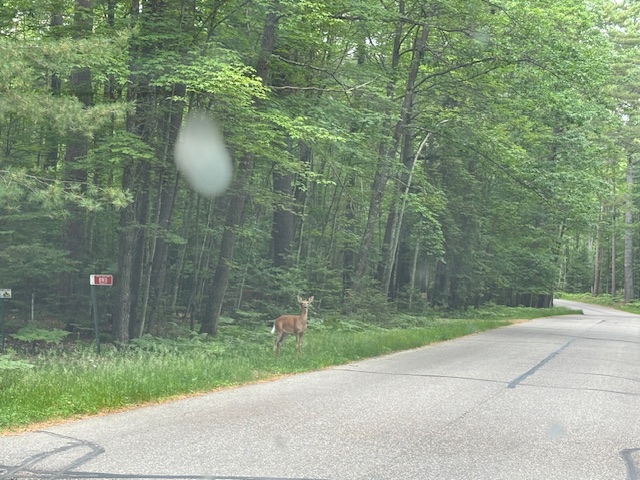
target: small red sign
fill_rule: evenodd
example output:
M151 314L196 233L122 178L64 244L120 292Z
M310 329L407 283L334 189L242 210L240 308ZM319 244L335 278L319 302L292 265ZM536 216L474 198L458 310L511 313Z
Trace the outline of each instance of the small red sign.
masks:
M103 275L93 274L91 275L90 276L90 285L94 286L112 286L113 284L113 276L111 275Z

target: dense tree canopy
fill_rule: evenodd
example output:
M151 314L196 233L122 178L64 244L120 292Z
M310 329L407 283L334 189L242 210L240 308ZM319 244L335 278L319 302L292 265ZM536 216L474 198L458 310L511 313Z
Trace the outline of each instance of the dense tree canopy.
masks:
M547 306L555 289L616 293L616 263L625 264L626 299L633 300L634 162L636 154L638 31L636 2L560 0L521 1L449 0L418 1L164 0L7 0L0 5L0 262L0 287L14 289L14 307L24 316L33 294L40 308L69 322L89 322L88 277L90 273L114 273L115 288L102 291L108 304L108 327L119 341L163 330L179 314L191 319L191 328L215 335L221 315L246 308L266 312L291 303L297 293L315 295L320 308L378 312L393 304L397 309L462 308L488 302ZM173 149L181 125L193 111L207 112L219 123L235 165L232 187L219 198L208 199L191 190L174 166ZM628 247L618 254L615 241L618 236Z

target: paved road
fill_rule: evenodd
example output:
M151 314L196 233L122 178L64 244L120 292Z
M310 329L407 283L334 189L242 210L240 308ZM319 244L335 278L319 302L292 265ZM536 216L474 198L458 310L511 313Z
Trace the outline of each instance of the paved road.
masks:
M623 479L640 480L640 317L603 308L584 306L585 315L540 319L423 348L335 368L112 415L88 419L22 435L0 437L0 479L16 478L257 479L510 479Z

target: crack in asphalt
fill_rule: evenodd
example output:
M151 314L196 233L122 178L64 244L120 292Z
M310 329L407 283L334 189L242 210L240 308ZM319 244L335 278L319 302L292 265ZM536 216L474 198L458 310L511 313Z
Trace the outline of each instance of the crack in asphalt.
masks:
M505 384L509 386L513 382L472 377L457 376L437 374L418 374L391 372L385 372L336 367L333 370L367 374L391 376L438 378L460 380L466 380L490 383ZM558 386L553 385L535 384L523 383L521 382L517 385L532 388L544 388L564 390L586 391L624 395L633 396L640 396L640 393L582 387ZM629 379L625 377L620 377L610 376L616 378L620 378L628 380L639 381L634 379ZM584 374L587 375L599 375L597 374ZM579 375L583 372L577 372ZM610 375L601 375L605 377Z
M522 386L532 388L544 388L562 390L584 391L593 392L606 393L636 397L640 396L640 393L612 390L581 387L559 386L539 384L533 384L523 383L519 385Z
M637 465L632 456L635 453L640 452L640 448L633 449L626 449L619 452L624 461L627 467L627 480L640 480L640 472Z
M78 471L65 473L63 477L58 476L58 472L52 472L37 470L22 470L21 472L9 477L0 477L8 480L17 479L51 479L56 478L65 480L70 479L77 480L75 479L122 480L126 479L143 480L147 479L152 480L327 480L325 479L296 478L288 477L278 477L214 476L190 475L172 475L134 474L115 474L96 472L84 472ZM7 467L0 465L0 471Z
M56 479L63 478L62 476L66 474L68 470L75 468L87 462L103 453L104 449L98 445L75 438L44 431L39 432L40 433L73 442L66 445L44 452L33 455L22 462L20 465L12 467L3 467L4 473L0 475L0 479L6 479L19 478L23 476L20 472L30 471L32 467L56 455L79 448L89 448L90 452L87 453L61 470L54 472L49 472L46 478Z
M535 373L568 347L576 340L587 338L584 335L596 326L606 322L606 319L602 319L585 329L581 334L575 336L559 348L550 354L533 367L519 376L507 384L509 389L513 389L527 378Z
M583 372L576 371L578 372L572 372L577 375L593 376L619 379L634 382L640 383L640 379L630 377L626 377L617 375L603 374L599 373Z
M94 443L75 438L46 431L38 431L34 433L47 435L71 442L66 445L30 456L17 466L0 465L0 480L31 479L63 480L72 479L106 479L163 480L324 480L322 479L242 476L221 476L142 474L118 474L99 472L72 471L103 454L105 450L100 446ZM58 470L50 470L34 468L40 463L62 453L68 452L80 448L89 448L90 451Z
M510 382L508 384L508 388L512 389L519 385L520 383L533 374L549 362L565 349L579 337L574 337L558 349L550 354L536 365Z
M586 340L597 341L601 341L615 343L627 343L636 345L640 345L640 342L631 340L621 339L604 338L592 337L588 337L584 336L586 337L580 337L581 339Z
M470 377L435 374L402 373L398 372L385 372L368 370L364 370L342 367L335 367L333 370L350 372L377 375L394 376L417 377L436 378L455 379L476 381L492 383L505 384L505 381L489 379Z

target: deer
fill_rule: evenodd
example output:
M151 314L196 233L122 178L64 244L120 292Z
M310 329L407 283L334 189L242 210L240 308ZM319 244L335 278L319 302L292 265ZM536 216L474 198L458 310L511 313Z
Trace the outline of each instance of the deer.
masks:
M279 356L281 347L284 340L288 334L296 334L296 347L299 355L302 353L302 339L307 327L308 307L314 301L314 295L305 300L298 295L297 300L301 307L301 315L282 315L275 320L271 333L277 335L274 348L276 356Z

